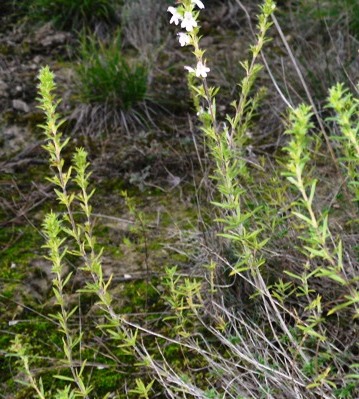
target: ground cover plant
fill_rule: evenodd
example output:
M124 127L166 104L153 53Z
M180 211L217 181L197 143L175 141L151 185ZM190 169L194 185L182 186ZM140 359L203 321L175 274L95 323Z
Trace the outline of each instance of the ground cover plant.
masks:
M50 211L42 215L42 232L47 264L51 266L52 300L43 309L56 353L47 358L41 347L32 344L29 334L18 326L16 318L9 323L14 326L12 344L6 334L6 362L17 370L17 381L26 387L17 397L61 398L124 397L137 398L355 398L359 396L358 325L359 310L357 237L358 233L358 208L359 110L358 89L339 82L328 88L320 106L310 97L306 103L293 104L276 83L287 109L283 114L284 139L273 157L253 154L253 135L264 111L269 121L271 109L265 108L267 91L263 86L265 52L276 24L276 6L272 0L265 0L255 12L257 24L252 43L240 58L241 78L229 99L220 97L221 92L212 78L214 68L208 51L202 48L201 19L207 9L207 1L183 0L166 7L179 47L191 54L180 66L180 78L186 80L195 118L190 120L198 128L192 138L196 144L202 189L196 189L197 207L202 232L191 237L191 245L179 253L186 264L193 250L196 263L192 270L176 266L174 261L160 268L161 273L153 277L150 273L151 229L160 228L140 208L133 195L116 190L132 218L130 233L123 241L128 246L138 246L143 253L145 276L125 291L116 291L116 273L108 273L105 262L106 250L98 243L96 219L100 215L91 208L97 194L93 187L88 151L81 147L73 149L73 138L62 134L64 119L58 114L59 104L55 77L48 66L39 72L38 103L46 118L41 126L45 139L44 150L51 166L49 180L55 189L55 198ZM132 298L122 305L118 297ZM52 367L39 367L46 359ZM95 80L102 76L96 72L92 75Z

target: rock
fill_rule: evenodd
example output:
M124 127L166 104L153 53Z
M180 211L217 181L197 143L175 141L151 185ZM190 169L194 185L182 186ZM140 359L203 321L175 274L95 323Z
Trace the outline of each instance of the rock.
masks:
M51 23L49 23L44 25L36 32L35 37L35 41L43 47L51 47L55 45L64 44L71 36L71 34L67 32L62 32L54 31L54 29Z
M38 55L34 57L32 61L32 64L30 65L30 69L34 70L38 70L39 68L39 64L40 66L42 62L42 58Z
M55 45L57 45L65 43L69 36L69 35L64 32L60 32L55 34L44 38L41 42L42 46L47 47Z
M34 140L31 136L31 133L27 127L14 125L0 127L0 136L1 140L0 147L0 158L5 157L7 158L12 154L16 153L22 150Z
M36 64L40 64L42 62L42 58L38 55L36 55L33 60L34 63Z
M21 100L16 100L16 99L12 101L12 107L16 110L21 111L27 113L30 111L30 108L28 104Z
M207 36L201 39L201 45L206 48L206 47L210 47L214 42L214 41L213 37L209 36Z
M8 87L8 86L4 81L0 79L0 97L5 98L9 97L8 96L8 91L7 93Z

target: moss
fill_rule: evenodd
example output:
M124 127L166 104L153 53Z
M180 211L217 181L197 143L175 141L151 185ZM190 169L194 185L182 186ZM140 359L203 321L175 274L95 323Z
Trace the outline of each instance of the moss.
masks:
M125 304L122 309L122 313L131 313L142 312L146 309L148 311L154 312L164 310L160 308L163 307L163 301L161 301L160 295L158 291L155 287L158 281L155 277L149 282L145 279L132 281L125 284L123 290L122 295L125 301Z
M124 378L123 374L114 369L110 368L106 370L100 370L95 368L91 376L91 384L95 387L95 391L98 397L103 397L106 393L113 392L117 390L122 386L124 382Z
M42 238L34 228L30 226L17 226L0 229L0 275L1 287L0 306L6 306L2 313L3 317L13 314L18 306L16 300L12 301L16 297L15 293L21 294L22 290L22 284L28 273L28 266L31 260L39 257L39 253L38 249L42 244ZM8 298L10 301L6 301Z
M23 277L25 272L20 266L28 264L29 260L39 256L38 248L40 248L43 242L43 240L39 233L31 226L15 226L11 227L7 227L0 229L0 277L4 279L19 279Z
M2 54L4 56L8 56L13 54L13 47L3 43L0 46L0 54Z
M148 250L153 251L159 250L163 248L163 243L160 241L155 240L150 243L149 242L148 249Z
M48 361L44 359L53 359L61 357L62 353L57 349L62 347L61 334L58 332L55 324L48 321L38 320L38 315L30 312L23 315L24 321L10 326L1 326L1 329L7 332L1 335L0 344L0 350L7 353L11 343L12 338L17 334L21 335L23 343L29 346L29 351L31 362L31 368L35 369L37 368L46 369L53 360ZM19 386L14 380L14 372L17 368L16 362L16 358L12 357L3 357L0 361L0 383L3 389L3 393L18 399L25 398L29 398L30 390ZM53 380L53 371L50 373L43 373L43 382ZM31 355L36 353L36 357ZM51 387L47 383L46 387Z
M176 253L172 255L171 258L174 263L187 263L189 260L188 256L185 254Z

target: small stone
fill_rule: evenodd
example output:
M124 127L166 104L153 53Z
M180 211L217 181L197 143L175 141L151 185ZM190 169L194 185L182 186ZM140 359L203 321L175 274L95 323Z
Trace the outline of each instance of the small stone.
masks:
M49 36L45 38L41 41L41 45L44 47L48 47L65 43L68 37L69 37L66 33L60 32L59 33Z
M13 100L12 103L12 107L16 110L21 111L27 113L30 111L30 106L29 108L28 104L21 100Z
M7 94L8 86L3 80L0 80L0 97L8 97L8 92Z

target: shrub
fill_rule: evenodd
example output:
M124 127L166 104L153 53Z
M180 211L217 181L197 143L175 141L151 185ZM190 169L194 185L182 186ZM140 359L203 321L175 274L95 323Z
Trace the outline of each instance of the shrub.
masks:
M326 0L318 2L311 0L302 0L298 5L299 17L304 19L308 18L308 13L319 19L324 20L330 25L334 21L335 24L342 23L340 24L346 23L350 29L353 36L357 39L359 38L359 11L356 0Z
M154 64L162 48L168 37L163 11L166 7L166 0L125 0L121 10L121 17L124 35L128 43L136 49L144 61L150 65Z
M115 19L114 1L108 0L30 0L30 15L37 19L47 21L53 21L56 27L64 29L80 29L85 26L94 26L99 23L112 23Z
M3 0L0 4L0 13L4 16L9 13L13 12L15 8L15 5L13 0Z

